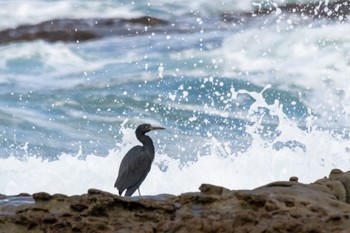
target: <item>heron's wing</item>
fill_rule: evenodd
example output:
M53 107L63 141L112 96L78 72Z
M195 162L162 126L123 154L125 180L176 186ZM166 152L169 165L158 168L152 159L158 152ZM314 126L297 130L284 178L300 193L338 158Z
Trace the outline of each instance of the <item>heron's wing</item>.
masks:
M121 163L120 166L117 181L116 179L115 186L120 191L118 192L123 192L124 190L137 184L141 185L141 183L145 178L150 170L152 161L151 162L147 154L141 146L135 146L126 154Z

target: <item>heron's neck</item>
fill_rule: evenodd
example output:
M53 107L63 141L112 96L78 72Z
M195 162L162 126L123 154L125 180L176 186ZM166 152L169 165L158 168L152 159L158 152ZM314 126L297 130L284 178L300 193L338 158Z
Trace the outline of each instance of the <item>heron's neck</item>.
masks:
M142 134L140 135L136 135L138 140L143 144L144 148L148 153L150 156L151 160L153 160L155 152L154 145L152 140L149 136Z

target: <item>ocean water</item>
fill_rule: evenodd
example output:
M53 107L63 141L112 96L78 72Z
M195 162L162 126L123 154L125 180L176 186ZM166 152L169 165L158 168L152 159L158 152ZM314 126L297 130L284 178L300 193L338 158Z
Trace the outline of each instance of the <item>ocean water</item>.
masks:
M173 31L127 37L117 36L83 42L79 41L68 43L60 42L50 43L41 40L0 45L0 192L7 195L45 191L50 193L81 194L91 187L117 193L113 186L121 159L132 146L139 144L133 133L137 125L144 122L165 127L165 131L149 132L156 146L156 156L151 171L141 187L141 194L154 195L162 193L178 194L197 190L201 183L211 183L233 189L250 189L277 180L288 180L290 176L298 176L300 182L307 183L328 175L332 168L348 170L350 165L349 131L350 127L350 34L346 33L350 25L346 19L315 19L278 11L270 16L246 18L225 22L221 17L223 13L248 11L262 2L256 1L172 1L59 1L39 0L2 2L0 12L0 30L60 18L105 18L114 17L131 18L146 15L161 18L188 29L186 33ZM283 4L284 0L270 3Z

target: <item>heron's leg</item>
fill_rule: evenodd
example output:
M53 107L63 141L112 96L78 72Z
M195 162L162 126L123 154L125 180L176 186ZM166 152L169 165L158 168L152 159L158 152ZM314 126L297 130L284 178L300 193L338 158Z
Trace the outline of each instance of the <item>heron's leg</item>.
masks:
M140 197L141 196L140 189L138 187L138 191Z

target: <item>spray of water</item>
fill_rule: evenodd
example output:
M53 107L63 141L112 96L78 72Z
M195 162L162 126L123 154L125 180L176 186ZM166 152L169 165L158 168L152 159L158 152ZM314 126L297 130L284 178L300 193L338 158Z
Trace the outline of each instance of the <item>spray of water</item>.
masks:
M246 128L252 139L252 143L246 151L233 154L230 144L211 136L209 141L211 150L206 154L199 154L196 161L184 163L177 159L173 159L168 156L171 152L166 147L156 154L154 163L151 171L141 187L142 195L154 195L162 193L179 194L184 192L197 191L201 183L209 183L224 186L230 189L250 189L277 180L288 180L290 176L299 176L301 182L307 183L327 175L331 169L336 167L345 170L349 168L350 154L348 148L348 140L312 126L311 121L307 130L299 128L296 123L286 117L279 102L275 101L272 105L267 104L262 94L271 87L267 85L261 92L233 91L233 98L240 94L247 94L256 100L249 110L251 124ZM21 160L11 157L1 160L0 167L0 192L9 195L24 192L32 193L43 191L51 193L64 193L69 195L85 193L90 187L116 193L113 187L121 160L127 151L138 142L135 137L133 128L128 127L125 120L120 126L119 134L123 135L122 141L117 143L115 148L110 150L108 156L100 157L92 154L83 159L77 154L62 154L58 160L52 161L43 160L39 157L28 156L24 155ZM264 116L255 113L261 108L267 108L271 114L279 118L277 129L280 133L271 140L265 140L261 133L262 123ZM157 134L157 139L161 140L161 134ZM22 151L25 155L25 145Z

